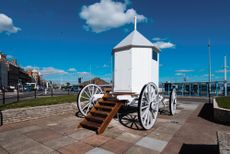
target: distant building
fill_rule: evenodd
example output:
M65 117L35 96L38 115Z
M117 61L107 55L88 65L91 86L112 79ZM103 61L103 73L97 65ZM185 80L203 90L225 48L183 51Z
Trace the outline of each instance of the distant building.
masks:
M39 71L35 69L31 69L27 71L27 74L31 77L33 78L33 82L34 82L38 85L42 84L41 83L41 75Z
M15 60L11 62L8 62L8 85L9 87L13 87L16 88L16 87L19 82L19 68L16 63L16 60Z
M24 69L20 68L19 69L19 81L21 85L25 85L27 83L31 83L32 81L32 79Z
M29 70L28 72L26 71L22 68L17 65L17 63L16 59L7 60L7 56L0 51L0 89L3 85L6 88L15 88L19 85L22 86L26 84L27 83L35 83L38 85L40 85L41 81L41 77L40 72L34 69Z
M7 87L8 85L8 70L6 58L6 55L5 55L1 53L0 54L0 87L3 87L1 86Z

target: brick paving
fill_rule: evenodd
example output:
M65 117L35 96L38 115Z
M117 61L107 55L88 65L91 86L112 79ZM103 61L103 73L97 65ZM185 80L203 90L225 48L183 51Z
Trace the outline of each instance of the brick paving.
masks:
M214 123L210 117L211 112L205 103L197 102L180 101L177 111L175 116L169 116L169 112L164 112L159 115L155 127L147 131L141 130L136 113L130 113L126 115L119 115L121 122L114 118L106 130L102 135L96 135L95 132L81 128L76 128L82 119L72 114L66 114L34 120L0 126L0 154L11 153L33 154L40 153L44 154L49 153L54 154L58 153L71 154L79 154L83 153L94 154L108 154L115 153L138 154L145 153L149 154L166 153L213 153L218 152L217 150L216 131L221 130L230 132L230 127Z

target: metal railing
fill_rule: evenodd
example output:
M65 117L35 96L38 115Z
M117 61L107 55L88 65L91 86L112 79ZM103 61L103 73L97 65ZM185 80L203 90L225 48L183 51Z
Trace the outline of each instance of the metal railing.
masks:
M50 89L46 91L44 90L36 90L36 89L32 91L19 92L17 89L15 92L6 92L5 90L1 90L0 95L0 105L8 104L18 102L21 100L31 99L35 99L41 97L49 97L65 95L75 95L78 93L70 90L68 90Z
M209 82L184 82L182 83L161 83L160 86L161 90L162 88L162 93L165 95L169 95L172 87L176 87L177 91L177 95L182 96L196 96L201 97L201 96L205 97L209 97ZM220 81L216 82L211 82L210 95L213 96L224 96L224 90L225 92L224 86L224 82ZM227 89L227 95L230 95L230 84L228 84Z

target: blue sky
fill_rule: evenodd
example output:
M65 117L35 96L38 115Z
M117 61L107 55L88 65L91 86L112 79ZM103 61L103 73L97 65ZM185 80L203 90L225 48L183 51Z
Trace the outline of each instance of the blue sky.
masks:
M78 76L82 76L85 80L95 76L110 80L111 76L111 49L133 30L133 16L137 15L138 19L137 30L154 43L161 45L162 51L160 55L160 81L182 81L184 74L186 75L189 81L207 81L208 67L208 39L211 39L212 64L213 80L223 80L222 66L225 53L230 60L230 0L221 0L217 1L203 0L184 1L178 0L158 0L154 1L146 0L127 0L123 1L101 0L14 0L10 1L0 0L0 50L12 57L16 58L20 66L27 68L34 67L38 69L43 73L43 78L51 80L76 82Z

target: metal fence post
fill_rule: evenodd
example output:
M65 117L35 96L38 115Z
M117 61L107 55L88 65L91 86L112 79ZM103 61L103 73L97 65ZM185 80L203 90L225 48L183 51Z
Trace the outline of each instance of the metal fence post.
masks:
M3 97L2 95L3 99L3 104L5 104L5 91L3 87L2 91Z
M19 102L19 86L17 86L17 102Z
M53 98L53 87L51 87L51 95Z
M216 82L216 95L217 97L219 92L218 91L219 86L218 88L218 82Z
M0 111L0 126L4 125L3 124L3 115L1 109Z
M208 83L205 85L207 86L206 89L206 94L208 98L209 96L209 88L210 84Z
M34 90L34 97L36 100L37 95L36 97L37 94L36 91L36 87Z
M182 82L182 91L181 89L182 93L182 96L184 96L184 84Z

